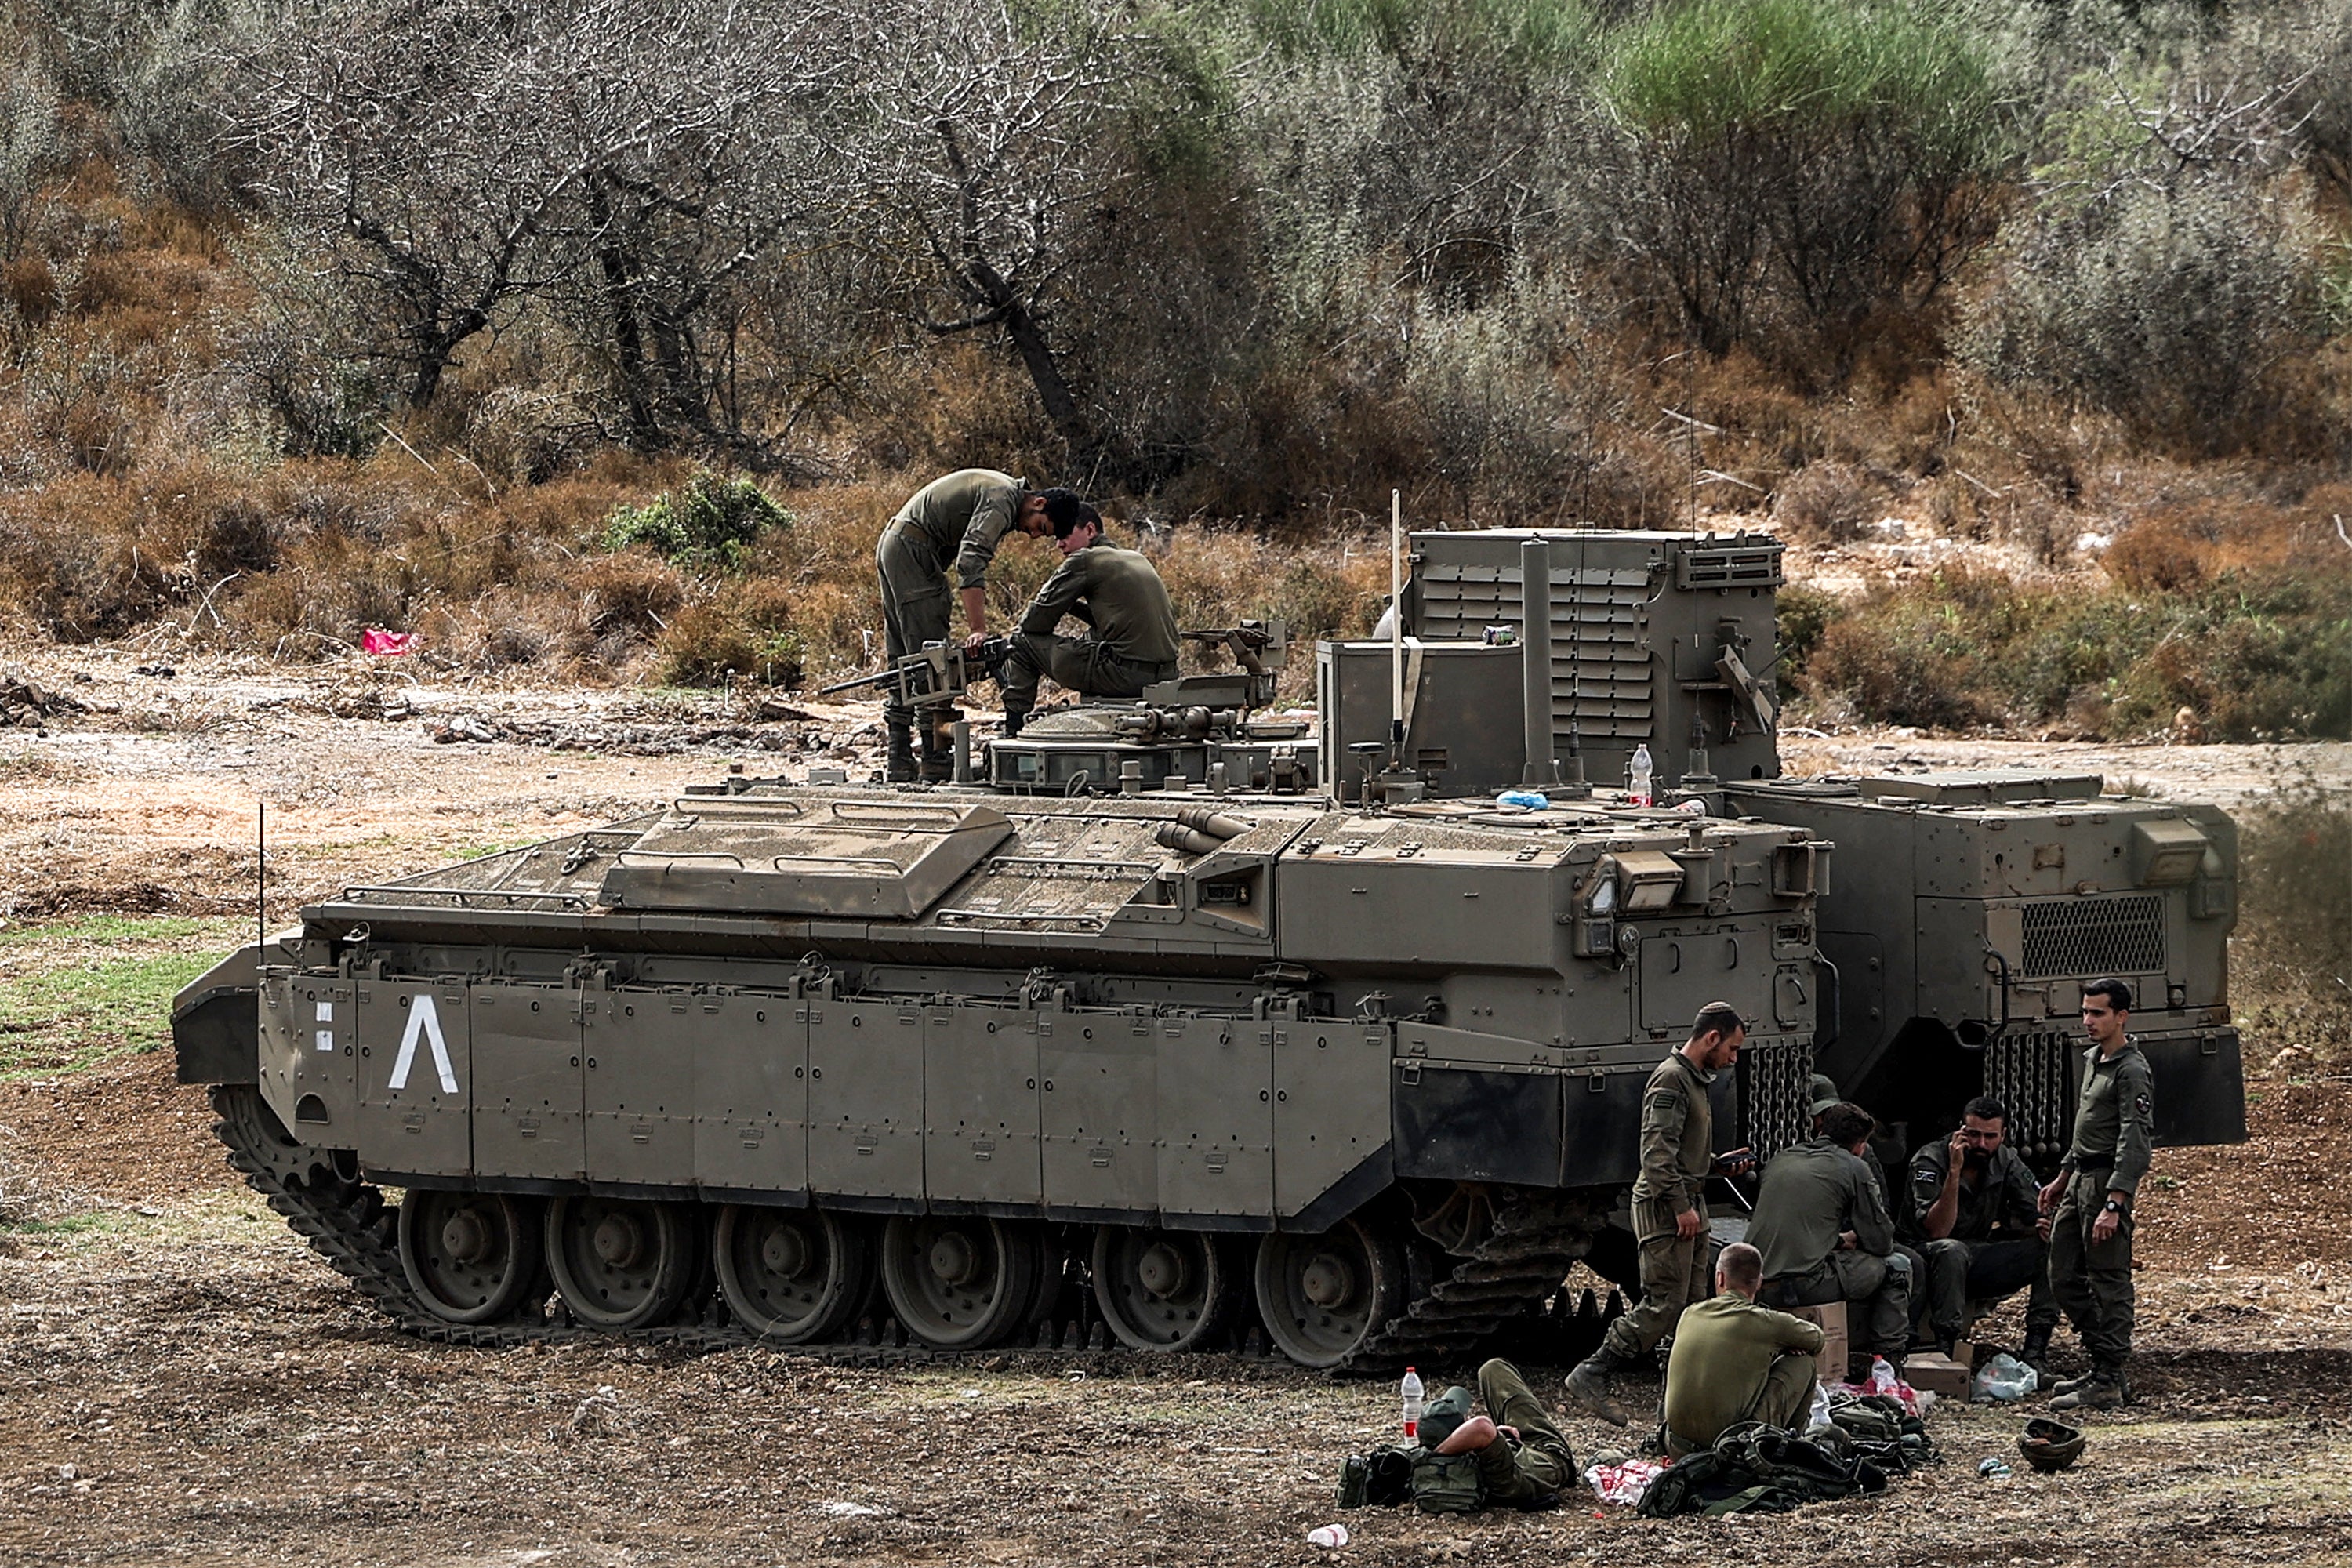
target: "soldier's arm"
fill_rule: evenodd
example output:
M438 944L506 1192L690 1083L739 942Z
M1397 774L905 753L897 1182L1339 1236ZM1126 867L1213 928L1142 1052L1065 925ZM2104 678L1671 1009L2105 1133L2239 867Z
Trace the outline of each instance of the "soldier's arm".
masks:
M2152 1075L2143 1060L2132 1060L2120 1068L2116 1085L2117 1128L2114 1167L2108 1181L2109 1192L2130 1196L2152 1163L2153 1129Z
M1892 1252L1894 1239L1892 1223L1879 1196L1876 1182L1856 1159L1850 1205L1850 1228L1855 1233L1857 1249L1874 1256L1884 1257Z
M1042 636L1053 633L1065 614L1069 612L1086 593L1090 579L1084 551L1065 563L1043 586L1022 616L1018 628L1024 633Z
M1640 1166L1652 1187L1664 1195L1677 1215L1692 1210L1693 1196L1685 1190L1685 1181L1678 1161L1687 1110L1684 1091L1674 1087L1652 1089L1644 1098L1640 1131Z
M2031 1170L2011 1150L2004 1149L2002 1152L2008 1156L2005 1164L2005 1194L2001 1225L2021 1231L2031 1232L2036 1227L2038 1215L2038 1188Z
M1948 1161L1940 1172L1929 1159L1921 1159L1913 1168L1911 1200L1915 1217L1923 1234L1929 1239L1948 1238L1956 1222L1962 1162L1948 1157Z
M1004 533L1013 526L1022 496L1018 487L992 487L983 493L967 522L955 563L959 580L969 607L973 595L982 588L986 574Z
M1825 1343L1824 1331L1816 1324L1793 1315L1767 1310L1766 1313L1776 1333L1776 1343L1779 1348L1800 1351L1811 1354L1818 1354Z

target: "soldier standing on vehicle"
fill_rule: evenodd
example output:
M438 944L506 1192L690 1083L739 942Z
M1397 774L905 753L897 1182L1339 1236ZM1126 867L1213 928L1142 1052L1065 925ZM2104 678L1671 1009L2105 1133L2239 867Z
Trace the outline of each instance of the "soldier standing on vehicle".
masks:
M924 487L905 503L877 541L876 559L884 621L886 656L890 663L950 637L951 605L946 571L951 563L956 570L968 630L967 646L977 645L987 634L984 575L1001 541L1010 531L1043 536L1058 519L1076 516L1080 498L1065 489L1032 491L1023 479L994 470L973 468L950 473ZM884 714L887 743L886 775L892 783L915 779L911 710L887 702ZM947 759L937 736L924 736L925 763L945 778Z
M2102 978L2084 986L2081 1016L2093 1045L2087 1050L2072 1142L2056 1177L2038 1193L2038 1209L2051 1217L2049 1263L2050 1285L2092 1359L2088 1374L2059 1384L2053 1409L2110 1409L2131 1399L2127 1373L2135 1316L2132 1250L2136 1189L2153 1160L2152 1070L2126 1032L2133 994L2120 979Z
M1050 675L1059 685L1082 696L1130 698L1178 673L1179 632L1172 603L1156 570L1143 554L1104 542L1099 512L1083 501L1067 520L1056 515L1050 525L1066 563L1043 586L1020 618L1000 683L1005 708L1005 733L1017 736L1034 700L1040 676ZM1055 634L1066 613L1088 623L1093 635L1076 638Z
M1566 1391L1580 1406L1614 1425L1626 1425L1628 1415L1611 1395L1609 1378L1651 1351L1674 1330L1685 1306L1706 1296L1710 1271L1710 1239L1703 1189L1717 1164L1711 1156L1712 1118L1707 1090L1718 1073L1734 1066L1746 1037L1746 1021L1727 1004L1715 1001L1698 1012L1689 1039L1654 1071L1644 1088L1640 1135L1640 1167L1633 1194L1632 1215L1638 1249L1642 1300L1611 1324L1601 1347L1567 1375Z

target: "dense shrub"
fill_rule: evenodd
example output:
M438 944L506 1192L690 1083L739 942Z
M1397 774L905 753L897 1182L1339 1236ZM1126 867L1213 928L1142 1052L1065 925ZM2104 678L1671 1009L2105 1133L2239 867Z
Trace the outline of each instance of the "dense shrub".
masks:
M1987 291L1967 345L1973 360L2000 380L2033 382L2070 395L2120 418L2147 438L2203 454L2227 453L2259 442L2280 420L2285 384L2278 374L2286 356L2315 345L2321 326L2320 295L2308 237L2278 199L2217 183L2174 191L2136 188L2120 191L2108 203L2062 221L2052 219L2021 248L2000 288Z
M771 581L753 580L680 611L657 641L662 679L677 685L712 686L736 681L789 688L798 685L803 675L803 641L792 626L792 592L786 585Z
M746 550L768 530L789 528L793 519L749 479L725 480L703 472L684 486L643 505L618 507L607 521L600 537L604 549L618 551L641 544L673 564L734 570L740 567Z
M1866 324L1885 310L1923 306L1950 284L1965 258L1990 237L1995 193L1987 183L2002 155L2000 106L1985 46L1942 8L1888 0L1700 0L1658 10L1620 30L1609 42L1606 98L1631 142L1622 217L1630 243L1697 344L1717 353L1746 341L1776 349L1783 359L1826 348L1834 372L1850 364Z
M2268 795L2239 811L2241 921L2231 942L2232 997L2245 1024L2273 1046L2298 1045L2331 1066L2345 1061L2352 1037L2352 796L2305 774L2276 778Z

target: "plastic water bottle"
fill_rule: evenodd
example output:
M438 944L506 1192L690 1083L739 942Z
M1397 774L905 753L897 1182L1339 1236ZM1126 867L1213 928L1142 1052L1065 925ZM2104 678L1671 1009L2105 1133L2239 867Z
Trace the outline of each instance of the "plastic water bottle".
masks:
M1425 1408L1424 1387L1416 1369L1409 1366L1401 1384L1403 1433L1408 1440L1417 1437L1418 1425Z
M1654 762L1646 743L1638 745L1631 760L1629 784L1630 804L1641 805L1654 805Z

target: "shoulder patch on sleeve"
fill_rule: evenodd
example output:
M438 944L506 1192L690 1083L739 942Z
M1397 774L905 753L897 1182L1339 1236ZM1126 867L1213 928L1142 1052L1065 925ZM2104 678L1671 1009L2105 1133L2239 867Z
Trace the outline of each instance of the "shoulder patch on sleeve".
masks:
M2150 1116L2152 1110L2152 1098L2147 1092L2141 1092L2135 1099L2135 1110L2137 1115L2143 1118Z

